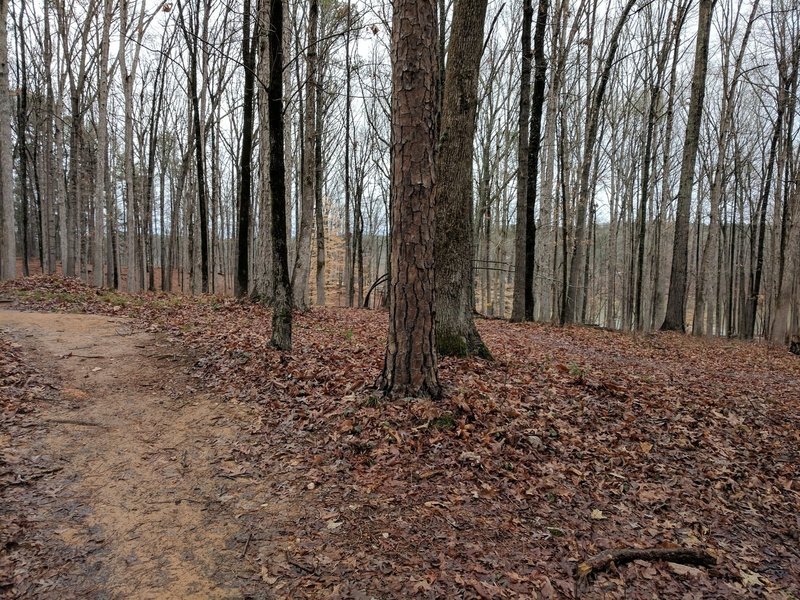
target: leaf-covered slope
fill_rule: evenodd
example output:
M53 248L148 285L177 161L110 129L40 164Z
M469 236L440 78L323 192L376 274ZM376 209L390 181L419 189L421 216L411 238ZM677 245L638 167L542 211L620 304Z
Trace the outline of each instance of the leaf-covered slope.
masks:
M478 327L497 360L441 359L440 368L446 394L442 401L410 400L386 403L372 389L382 364L386 326L386 313L340 309L317 309L296 316L294 351L288 355L269 348L269 309L210 297L196 299L162 296L105 295L78 284L44 280L4 286L26 306L130 314L144 326L164 331L195 357L195 378L232 401L260 404L260 417L232 452L245 467L271 474L274 494L304 510L291 531L258 547L263 583L279 596L510 597L570 597L574 592L573 572L577 562L606 549L620 547L704 547L719 558L713 569L638 561L600 577L584 594L641 597L797 595L800 591L800 520L800 361L782 349L727 340L706 340L671 334L631 335L595 329L483 321ZM259 514L244 515L258 531Z

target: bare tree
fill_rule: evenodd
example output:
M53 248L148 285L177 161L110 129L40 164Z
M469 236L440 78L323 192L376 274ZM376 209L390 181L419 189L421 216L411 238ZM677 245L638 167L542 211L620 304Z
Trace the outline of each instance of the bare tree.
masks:
M0 204L2 204L2 230L2 243L0 243L0 279L13 279L16 275L16 251L13 176L13 151L11 129L12 112L10 96L8 92L8 83L9 79L8 66L7 24L8 18L8 0L0 0Z
M690 102L684 144L677 206L672 265L666 315L661 329L685 332L685 303L687 280L689 224L692 189L694 185L694 177L705 91L711 22L715 0L699 0L698 33L696 43Z
M292 294L295 307L301 310L306 310L311 258L311 245L314 222L316 175L316 160L315 146L317 138L316 129L317 58L319 7L317 0L309 0L309 6L306 53L305 104L303 143L302 200L299 206L300 214L300 224L298 232L295 263L292 273Z
M283 33L284 29L283 0L270 0L270 7L268 45L270 65L268 95L268 118L270 153L269 164L271 207L272 274L274 291L271 343L280 350L292 350L292 291L289 277L286 235L286 204L282 201L285 196L284 131L283 126Z
M244 70L243 118L238 195L238 233L236 276L234 291L237 298L244 298L249 292L251 223L252 159L254 125L254 105L256 66L256 56L258 36L258 20L253 27L253 32L251 37L251 0L244 0L243 15L242 59Z
M586 217L591 192L590 185L590 177L593 165L594 153L600 122L600 114L608 81L618 48L620 35L636 0L627 0L611 36L603 67L598 79L587 118L587 123L580 174L580 186L577 201L575 235L572 250L572 259L569 271L569 286L566 292L564 320L569 323L575 322L579 319L583 296L579 281L586 267L587 245Z

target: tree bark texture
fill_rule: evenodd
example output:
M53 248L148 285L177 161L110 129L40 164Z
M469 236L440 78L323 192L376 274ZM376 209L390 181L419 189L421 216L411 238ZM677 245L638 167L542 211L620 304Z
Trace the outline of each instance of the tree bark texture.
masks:
M513 297L511 322L521 322L525 320L525 276L527 195L529 140L530 104L531 100L530 95L532 64L531 33L533 16L532 0L523 0L523 10L521 36L522 52L522 60L520 80L520 95L518 125L519 134L517 152L517 197L515 237L515 264Z
M391 183L393 190L391 233L391 291L388 340L381 384L387 396L425 396L438 397L440 393L435 347L434 302L434 256L435 212L434 201L436 125L436 81L438 76L436 0L395 0L392 27L392 77L393 89L391 119L392 129Z
M286 232L285 175L283 115L283 31L284 27L283 0L270 0L270 19L268 40L270 67L268 97L268 117L270 152L270 162L269 166L271 206L273 299L273 310L271 344L281 350L291 350L292 342L292 293L289 276Z
M458 0L454 9L444 88L443 105L437 162L435 196L436 222L435 250L436 316L436 341L439 354L455 356L477 355L486 358L491 357L474 324L473 222L472 215L473 152L477 103L478 76L480 64L487 0Z
M534 67L533 90L531 105L531 118L528 149L527 186L525 210L525 320L531 322L534 318L534 289L536 236L537 234L535 210L539 169L539 157L541 146L541 123L545 98L547 62L544 49L549 5L549 0L539 0L534 38Z

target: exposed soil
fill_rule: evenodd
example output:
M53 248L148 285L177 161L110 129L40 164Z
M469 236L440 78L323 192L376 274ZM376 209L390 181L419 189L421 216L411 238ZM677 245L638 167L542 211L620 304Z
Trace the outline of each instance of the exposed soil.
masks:
M234 495L253 509L268 499L241 490L252 481L252 473L242 473L230 459L231 447L252 415L243 405L216 400L193 389L185 363L165 341L150 333L133 331L127 320L102 316L26 313L2 310L0 314L0 329L11 335L31 357L60 381L61 400L40 405L38 419L45 427L12 445L15 463L36 463L38 473L45 472L9 509L23 512L35 529L26 539L36 538L39 549L57 569L32 583L23 572L7 594L31 597L63 597L88 595L101 598L241 598L254 574L249 562L243 558L249 538L237 516L243 505L229 502ZM17 553L25 554L24 541ZM292 514L281 506L282 515Z

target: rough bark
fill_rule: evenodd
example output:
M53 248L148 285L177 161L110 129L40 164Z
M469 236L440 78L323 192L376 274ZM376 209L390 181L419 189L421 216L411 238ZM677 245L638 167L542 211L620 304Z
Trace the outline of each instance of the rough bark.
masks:
M251 292L253 296L269 303L273 297L272 274L273 267L272 256L271 208L270 187L270 154L271 148L269 136L269 90L268 85L270 81L269 37L271 30L269 23L270 3L265 0L260 1L258 11L259 46L258 71L258 92L257 97L259 118L258 173L259 204L258 245L259 266L255 273L255 283Z
M515 266L511 322L523 322L526 316L525 303L526 299L525 280L527 192L528 170L530 107L530 99L532 63L533 54L531 44L531 35L533 16L532 0L524 0L521 31L522 59L520 82L520 98L519 107L517 160L518 164L517 177L517 212L515 232Z
M392 27L392 129L391 166L392 170L391 271L391 285L388 338L383 372L380 383L387 396L425 396L438 397L440 393L435 347L433 238L435 233L435 210L434 206L436 125L437 31L435 0L395 0Z
M269 161L271 207L272 251L273 265L272 274L274 291L271 344L281 350L291 350L292 342L292 292L289 278L286 233L285 175L283 113L283 31L284 27L283 0L270 0L270 16L268 41L270 65L268 96L268 119L270 152Z
M437 158L437 178L435 192L436 230L435 242L436 326L436 346L440 355L460 356L477 355L486 358L491 357L475 326L473 318L474 307L473 238L472 209L473 153L478 82L487 0L458 0L454 9L443 96L443 106Z

